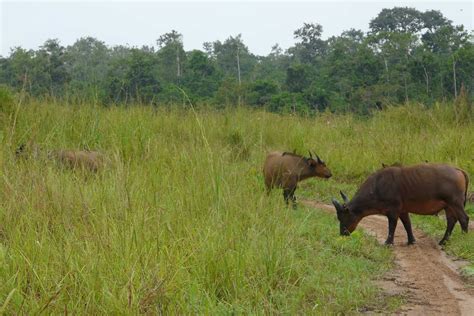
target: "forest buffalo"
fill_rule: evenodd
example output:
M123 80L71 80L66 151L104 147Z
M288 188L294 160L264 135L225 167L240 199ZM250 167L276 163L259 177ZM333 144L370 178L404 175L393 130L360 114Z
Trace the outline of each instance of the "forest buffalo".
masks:
M386 244L393 244L394 234L399 217L405 228L408 238L408 244L413 244L415 240L412 230L409 213L424 215L433 215L444 209L446 214L447 228L444 236L440 242L440 245L444 244L449 238L456 222L459 221L463 232L467 232L469 219L464 209L469 181L468 176L465 171L445 164L425 164L410 166L393 166L380 169L368 177L355 194L351 201L341 192L344 202L342 206L335 198L332 201L337 211L337 216L340 223L340 235L348 235L354 231L360 220L368 215L380 214L388 217L389 230Z
M326 165L324 161L320 159L316 154L314 159L312 153L308 158L295 153L274 151L268 154L265 161L263 170L266 188L269 193L273 187L282 188L285 202L288 203L291 198L294 207L296 207L296 200L294 193L297 187L297 183L308 178L313 177L329 178L332 176L331 172Z
M36 144L22 144L17 148L16 153L17 157L31 157L35 159L47 159L54 160L71 169L79 169L96 172L104 165L104 156L100 153L96 151L82 150L53 150L47 151L43 150Z

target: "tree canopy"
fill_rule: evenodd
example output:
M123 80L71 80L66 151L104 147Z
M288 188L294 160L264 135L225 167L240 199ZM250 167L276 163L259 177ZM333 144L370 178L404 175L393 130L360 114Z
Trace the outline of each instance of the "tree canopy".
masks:
M474 92L474 33L454 24L439 11L431 10L423 12L407 7L397 7L383 10L369 22L369 32L349 28L338 36L323 39L324 27L316 22L305 23L294 32L295 45L284 50L276 43L268 56L259 56L251 53L240 33L223 41L205 42L202 50L184 51L184 37L176 29L159 36L154 47L109 46L97 39L90 37L80 38L73 45L65 47L56 39L49 39L36 50L27 50L20 47L13 47L8 57L0 57L0 83L38 98L67 98L72 101L92 101L106 105L113 104L141 103L162 106L183 101L182 90L194 102L220 107L241 104L257 107L265 107L272 111L292 111L315 112L324 110L366 113L372 108L409 101L418 101L429 105L438 100L455 98L463 86L471 99Z

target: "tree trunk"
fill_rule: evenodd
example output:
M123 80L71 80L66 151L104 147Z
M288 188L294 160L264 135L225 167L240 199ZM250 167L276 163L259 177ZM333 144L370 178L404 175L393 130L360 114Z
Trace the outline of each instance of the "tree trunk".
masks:
M429 95L429 77L425 66L423 64L424 76L425 74L426 88L426 93L428 97Z
M456 62L453 56L453 64L452 62L453 68L453 76L454 92L454 97L457 98L457 92L456 75L456 70L455 65L456 67Z
M409 102L408 95L407 82L406 73L404 76L405 95L405 102L407 103Z
M241 84L241 79L240 62L239 54L239 50L237 47L237 52L236 57L237 63L238 77L239 89L238 104L240 107L241 103L241 88L240 90Z
M177 58L177 77L180 78L181 74L180 63L179 50L179 46L177 46L177 56L176 54Z
M237 63L238 77L239 87L241 84L241 77L240 64L239 51L237 48L237 51L236 57Z

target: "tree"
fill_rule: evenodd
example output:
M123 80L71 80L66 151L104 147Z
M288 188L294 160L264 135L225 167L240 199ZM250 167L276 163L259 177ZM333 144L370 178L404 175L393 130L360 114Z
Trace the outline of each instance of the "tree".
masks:
M325 55L327 47L327 43L321 39L323 28L320 24L314 23L304 23L303 27L300 28L294 31L294 38L300 40L296 45L288 50L288 51L294 58L302 63L313 63L316 61L317 57L321 58Z
M134 47L127 56L113 60L107 77L107 81L109 100L116 103L120 102L127 103L133 102L146 103L155 103L155 99L157 95L161 90L161 86L159 82L155 77L153 73L153 66L155 63L155 57L153 53L143 51Z
M252 71L251 78L257 81L261 80L265 81L270 79L275 82L280 86L284 84L286 76L286 72L291 63L290 58L287 54L285 54L279 45L275 44L272 48L271 53L267 56L260 56L256 57L257 61Z
M230 36L224 42L216 41L213 44L213 54L215 56L218 67L223 71L223 73L234 78L241 84L243 80L248 80L252 69L255 64L255 57L251 55L247 47L242 40L241 34L234 37Z
M191 95L200 98L211 98L217 90L222 77L218 72L214 62L209 58L207 54L198 50L195 50L189 53L185 67L186 71L183 80L183 85Z
M286 83L285 81L286 88L290 92L301 92L309 86L311 82L310 78L309 69L303 65L298 65L292 66L287 69Z
M377 34L389 32L393 32L408 33L415 34L421 30L423 26L422 21L422 14L417 10L413 8L403 7L397 7L390 9L384 9L379 13L377 17L371 20L369 25L370 29L373 34Z
M185 61L185 52L183 46L183 38L181 34L174 30L171 31L171 32L161 35L157 41L159 48L158 53L160 68L160 77L166 81L177 83L182 75L182 65Z
M105 80L109 67L111 56L105 43L89 36L78 40L71 46L67 47L66 52L67 58L67 65L71 80L69 86L70 94L75 95L79 98L88 98L94 100L103 99L103 95Z
M278 94L280 89L277 84L270 80L265 81L259 80L254 82L249 85L248 89L247 104L255 106L262 106L267 104L271 100L272 96Z
M20 47L16 47L11 50L9 58L3 59L2 66L2 81L12 87L18 90L22 89L24 87L31 92L32 80L31 82L32 71L34 67L34 51L30 50L26 50Z
M38 66L37 70L35 74L39 77L45 76L49 90L50 95L56 97L62 95L64 92L65 85L69 82L70 79L66 64L65 48L59 44L59 40L55 39L49 39L41 46L35 57L35 65Z

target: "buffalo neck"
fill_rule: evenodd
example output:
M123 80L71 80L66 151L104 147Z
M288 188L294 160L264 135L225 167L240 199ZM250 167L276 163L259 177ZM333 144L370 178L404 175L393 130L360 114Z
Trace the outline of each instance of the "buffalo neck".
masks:
M297 165L298 167L297 172L299 180L304 180L306 179L314 176L312 171L306 162L305 158L301 156L300 160Z

